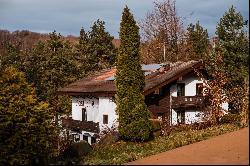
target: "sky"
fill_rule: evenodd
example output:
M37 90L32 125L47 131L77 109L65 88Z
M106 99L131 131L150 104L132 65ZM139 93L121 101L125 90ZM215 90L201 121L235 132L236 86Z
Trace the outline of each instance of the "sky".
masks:
M70 35L79 36L79 32L82 26L87 31L89 31L94 22L99 19L105 22L106 31L116 38L119 38L119 29L123 8L127 5L130 9L134 17L137 22L145 18L147 12L152 11L154 6L153 3L156 0L0 0L0 29L5 29L12 32L16 30L28 30L41 33L47 33L55 31L65 36ZM184 24L185 26L191 23L195 24L198 20L202 26L207 29L210 37L215 35L216 26L223 14L233 5L235 6L237 11L241 13L245 19L249 20L249 0L176 0L176 7L178 16L185 17Z

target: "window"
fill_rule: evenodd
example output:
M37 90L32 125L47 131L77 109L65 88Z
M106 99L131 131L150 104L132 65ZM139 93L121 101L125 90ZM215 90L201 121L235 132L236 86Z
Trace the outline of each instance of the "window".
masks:
M80 141L80 135L76 134L73 134L73 138L74 142L76 142Z
M203 84L201 83L197 83L196 86L196 95L198 96L202 96L203 92Z
M83 136L83 140L87 141L88 143L88 136L84 135Z
M177 83L177 96L185 96L185 83Z
M82 108L82 121L87 121L87 113L86 108Z
M91 137L91 144L96 143L96 138L95 137Z
M103 124L108 124L108 115L103 115Z
M177 111L177 123L180 124L185 124L185 111L183 110L179 110L181 111Z

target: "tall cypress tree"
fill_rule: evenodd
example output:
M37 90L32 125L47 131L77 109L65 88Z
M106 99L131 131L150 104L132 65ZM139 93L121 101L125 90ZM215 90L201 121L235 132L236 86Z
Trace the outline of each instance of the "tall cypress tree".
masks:
M120 36L121 44L119 50L117 61L116 82L117 95L116 97L118 114L119 116L119 125L118 129L120 134L123 139L135 141L135 140L144 141L149 139L151 131L151 124L149 120L150 115L146 105L144 101L144 97L142 94L143 89L145 85L145 77L140 65L139 56L139 47L140 43L139 28L136 24L134 19L127 6L123 10L122 19L120 25Z

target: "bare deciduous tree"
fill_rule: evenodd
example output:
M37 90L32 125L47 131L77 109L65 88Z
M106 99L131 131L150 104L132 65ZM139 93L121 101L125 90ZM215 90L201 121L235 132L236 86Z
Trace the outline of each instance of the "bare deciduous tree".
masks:
M203 79L205 91L204 89L204 95L208 97L209 102L209 106L210 105L208 109L204 110L204 115L205 115L203 120L208 120L212 122L213 123L218 123L220 118L228 111L223 109L222 103L228 103L230 99L229 99L224 90L224 86L228 81L228 79L224 73L220 71L221 65L223 61L223 55L221 52L217 51L218 52L211 52L210 57L210 59L205 62L205 68L207 73L211 78L207 80ZM204 78L203 74L196 70L195 71L200 78Z
M149 62L151 63L161 61L159 62L168 61L176 61L180 59L180 46L184 41L184 37L185 31L183 25L182 18L178 16L175 5L175 1L167 0L162 2L154 1L154 7L153 11L147 13L145 19L140 22L140 26L142 30L142 36L143 44L141 48L142 61Z

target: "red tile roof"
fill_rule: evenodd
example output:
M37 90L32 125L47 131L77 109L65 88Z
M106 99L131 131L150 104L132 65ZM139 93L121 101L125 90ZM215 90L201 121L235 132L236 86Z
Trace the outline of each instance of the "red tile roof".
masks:
M97 72L89 76L70 84L64 88L60 88L58 91L59 94L78 95L90 95L99 96L101 95L106 96L106 95L110 96L114 96L116 90L115 86L115 82L111 80L106 79L114 75L116 70L115 68L110 68L112 69L106 69L99 72ZM159 72L163 70L159 70L150 74L146 76L145 75L145 80L146 84L144 89L144 93L145 95L150 93L154 91L155 89L165 85L175 80L193 70L193 69L198 67L202 65L202 61L189 61L187 62L178 62L169 64L170 68L167 69L162 72Z

